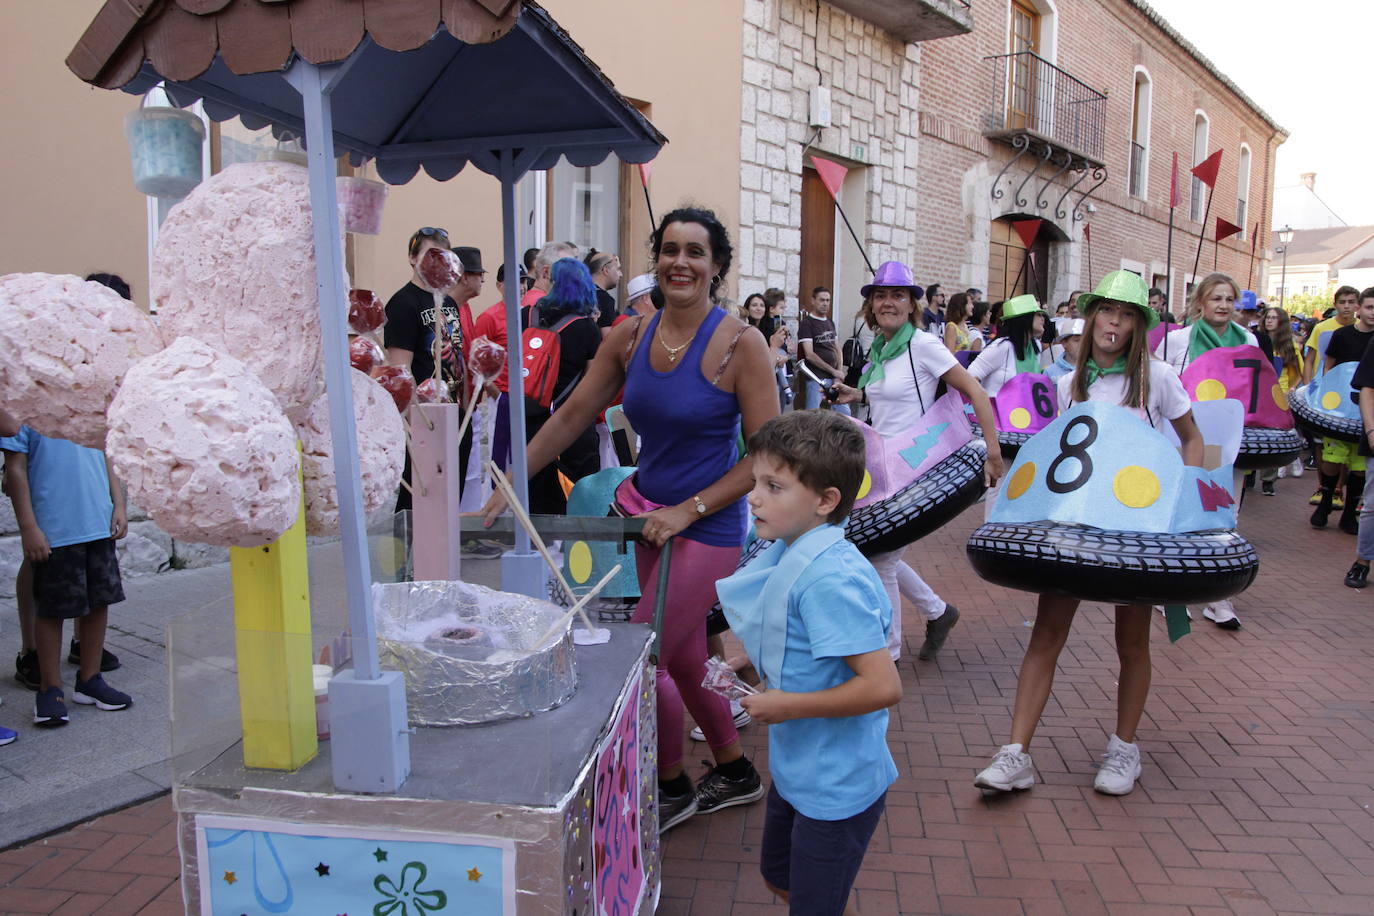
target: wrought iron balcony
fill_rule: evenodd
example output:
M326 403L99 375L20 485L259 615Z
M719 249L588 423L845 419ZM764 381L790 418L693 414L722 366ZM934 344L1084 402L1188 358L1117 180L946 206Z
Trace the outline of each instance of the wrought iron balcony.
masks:
M917 42L971 33L973 26L969 0L826 0L832 5L859 18L869 22L907 42Z
M1128 193L1132 196L1140 198L1145 197L1145 176L1147 165L1145 155L1146 151L1144 146L1132 141L1130 145L1130 153L1128 179Z
M1049 149L1046 160L1061 154L1067 156L1074 168L1103 166L1106 128L1106 95L1032 52L1020 52L984 58L989 62L991 88L984 135L1023 149L1028 145Z

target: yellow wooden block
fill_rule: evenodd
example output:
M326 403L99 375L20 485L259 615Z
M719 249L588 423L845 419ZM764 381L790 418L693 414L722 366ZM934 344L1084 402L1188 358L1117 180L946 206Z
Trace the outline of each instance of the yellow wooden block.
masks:
M237 662L245 765L249 767L294 771L314 757L318 750L312 670L312 651L309 586L303 501L294 525L275 542L256 548L231 548L231 576L234 596Z

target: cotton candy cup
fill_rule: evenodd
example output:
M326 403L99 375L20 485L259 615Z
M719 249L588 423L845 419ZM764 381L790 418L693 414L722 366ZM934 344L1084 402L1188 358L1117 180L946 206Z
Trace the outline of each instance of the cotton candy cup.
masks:
M105 448L107 409L131 364L162 349L160 331L145 312L104 285L69 275L31 273L0 276L0 397L8 411L44 435L67 439L98 450Z
M301 499L295 431L270 391L245 364L214 347L183 336L165 350L135 363L110 407L107 449L117 475L128 485L129 501L144 508L161 529L177 539L223 546L257 546L275 540L296 521Z

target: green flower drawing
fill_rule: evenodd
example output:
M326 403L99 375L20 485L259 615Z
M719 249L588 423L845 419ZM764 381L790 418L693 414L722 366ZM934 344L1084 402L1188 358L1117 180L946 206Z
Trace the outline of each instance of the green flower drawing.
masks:
M383 898L373 909L373 916L423 916L427 913L445 909L448 895L442 890L422 890L421 886L427 877L427 868L422 862L410 862L403 867L398 884L384 874L378 874L374 880L374 887Z

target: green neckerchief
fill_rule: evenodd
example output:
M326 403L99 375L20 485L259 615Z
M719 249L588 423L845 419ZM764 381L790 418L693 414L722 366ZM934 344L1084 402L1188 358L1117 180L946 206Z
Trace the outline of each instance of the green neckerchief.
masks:
M1087 383L1089 387L1099 378L1110 375L1125 374L1127 362L1124 354L1111 365L1106 367L1099 366L1091 356L1088 358L1085 369L1087 376Z
M1040 363L1040 355L1033 340L1028 339L1025 346L1023 355L1015 356L1015 343L1008 339L1008 343L1011 347L1015 360L1016 374L1027 373L1037 373L1041 372Z
M858 385L862 389L872 382L881 381L885 376L884 363L905 351L916 329L908 322L903 322L902 326L889 340L885 340L881 334L876 337L869 351L870 364L860 377Z
M1216 348L1241 346L1247 343L1247 331L1233 322L1229 322L1225 331L1219 335L1214 328L1200 317L1192 326L1189 338L1188 361L1190 362L1202 354Z

